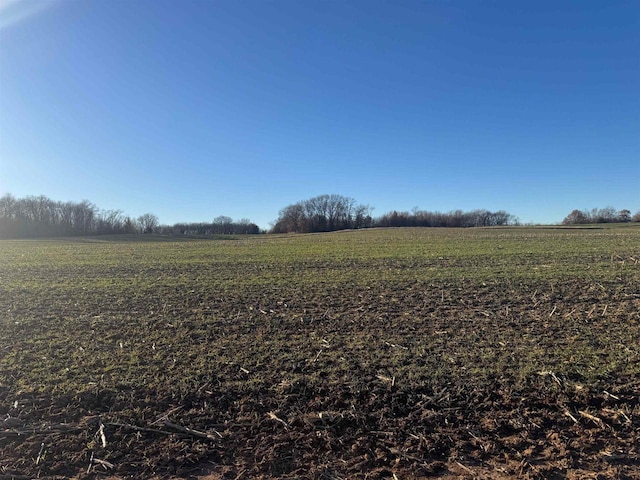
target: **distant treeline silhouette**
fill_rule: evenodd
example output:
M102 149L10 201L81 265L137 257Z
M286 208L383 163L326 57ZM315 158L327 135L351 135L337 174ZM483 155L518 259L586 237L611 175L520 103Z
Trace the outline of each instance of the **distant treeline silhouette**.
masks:
M415 209L411 212L403 212L393 211L376 218L371 217L372 208L367 205L358 204L353 198L336 195L322 195L287 206L280 211L278 219L273 225L271 232L276 233L288 233L292 232L305 233L376 227L468 227L514 225L519 223L517 217L504 211L491 212L487 210L476 210L469 212L458 210L446 213L426 211Z
M62 236L148 232L153 230L157 223L157 217L152 214L146 214L134 219L125 215L121 210L100 210L92 203L86 200L79 202L66 202L54 201L44 196L31 196L19 199L8 193L0 198L0 238L20 238Z
M495 212L482 209L466 212L458 210L445 213L440 212L424 211L416 210L410 213L393 211L378 218L374 221L375 225L381 227L406 227L410 226L429 227L478 227L499 226L518 225L519 221L517 217L502 210Z
M249 220L245 218L235 222L232 218L225 216L219 216L211 223L177 223L171 226L166 225L162 225L156 228L156 233L168 235L228 235L257 234L261 233L260 228Z
M149 212L134 219L119 210L102 210L92 203L86 200L79 202L66 202L54 201L44 196L31 196L19 199L10 194L0 197L0 238L30 238L64 236L77 236L115 234L153 233L183 235L238 234L260 233L259 227L245 219L235 223L230 217L219 216L210 223L183 223L170 226L161 226L157 216Z
M133 218L118 210L102 210L87 200L79 202L64 202L54 201L42 195L17 198L10 194L0 197L0 238L27 238L88 235L149 233L188 236L261 234L260 227L246 218L236 221L226 216L217 216L212 222L190 223L177 223L173 225L160 225L157 215L149 213ZM482 209L465 212L457 209L446 213L414 209L410 212L394 210L376 218L371 217L372 207L360 204L350 197L334 194L318 196L289 205L281 210L277 219L272 225L270 233L307 233L378 227L481 227L519 225L517 217L503 210L493 212ZM574 210L562 221L564 225L640 221L640 210L633 217L630 210L616 211L612 206L600 209L584 210Z
M575 209L563 219L562 224L567 225L615 223L640 222L640 210L632 216L630 210L626 209L618 211L614 208L609 206L604 208L594 208L591 210L581 210Z

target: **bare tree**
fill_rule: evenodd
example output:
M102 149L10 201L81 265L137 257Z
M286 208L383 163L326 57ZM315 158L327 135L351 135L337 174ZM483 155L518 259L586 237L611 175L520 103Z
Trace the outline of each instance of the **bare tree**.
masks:
M221 234L225 234L225 235L234 233L232 228L233 222L233 218L226 216L222 215L213 219L213 224L215 227L214 233Z
M589 223L589 216L585 213L575 208L572 212L563 219L562 224L567 225L582 224Z
M97 209L93 204L86 200L74 205L73 216L74 230L81 234L90 234L94 226L94 221Z
M334 194L330 195L322 195L287 206L280 211L278 219L273 225L272 232L276 233L297 232L312 232L331 231L343 229L360 228L370 225L371 221L370 213L372 209L368 206L358 204L353 198Z
M149 234L154 232L157 227L159 223L159 218L154 214L150 213L146 213L138 217L137 222L139 226L140 231L144 234Z
M300 232L307 232L308 230L307 219L304 206L301 201L297 203L288 206L280 210L278 219L273 226L272 231L275 233Z
M618 221L626 223L631 221L631 211L627 209L623 209L618 212Z

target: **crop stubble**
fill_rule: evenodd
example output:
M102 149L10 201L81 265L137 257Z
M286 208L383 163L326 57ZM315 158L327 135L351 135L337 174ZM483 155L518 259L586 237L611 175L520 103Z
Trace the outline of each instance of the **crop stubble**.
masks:
M601 229L417 229L373 230L314 235L242 237L227 240L105 239L0 242L0 478L153 478L390 478L455 477L487 478L640 478L640 228L621 227Z

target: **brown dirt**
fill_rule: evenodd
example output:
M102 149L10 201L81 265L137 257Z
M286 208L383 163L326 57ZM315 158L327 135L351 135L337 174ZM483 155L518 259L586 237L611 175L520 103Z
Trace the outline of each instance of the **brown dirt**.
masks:
M55 388L0 387L0 479L42 478L167 479L316 478L408 479L413 478L640 479L640 378L634 375L581 373L580 343L603 330L619 343L618 348L636 349L640 301L634 286L621 287L568 283L555 285L461 284L416 284L312 290L273 291L263 286L223 299L203 293L194 301L160 317L149 317L142 327L149 335L145 351L153 350L154 360L166 362L166 378L120 380L103 364L103 380L77 392L56 392ZM129 330L132 320L117 314L142 307L124 302L91 323L92 333L104 339L113 333L134 345L141 345L140 330ZM202 358L210 359L197 374L184 379L180 374ZM1 348L28 348L29 340L12 331L13 344ZM559 352L570 344L575 365L565 365ZM602 289L607 290L608 314L593 315L594 304L601 313ZM89 335L78 325L72 326L71 344ZM590 346L592 354L608 358L607 350ZM145 359L140 359L134 372L145 372ZM624 357L637 366L637 353ZM106 345L96 342L95 356ZM171 355L156 356L174 346ZM98 369L89 358L86 365ZM181 293L171 299L178 304Z

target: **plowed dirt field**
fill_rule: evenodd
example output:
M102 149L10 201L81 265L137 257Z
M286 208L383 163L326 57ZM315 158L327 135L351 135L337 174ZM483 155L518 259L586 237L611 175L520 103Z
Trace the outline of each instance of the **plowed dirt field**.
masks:
M405 478L640 479L640 227L622 226L605 228L385 229L308 235L239 237L207 240L129 237L0 242L0 479L124 478L287 479Z

